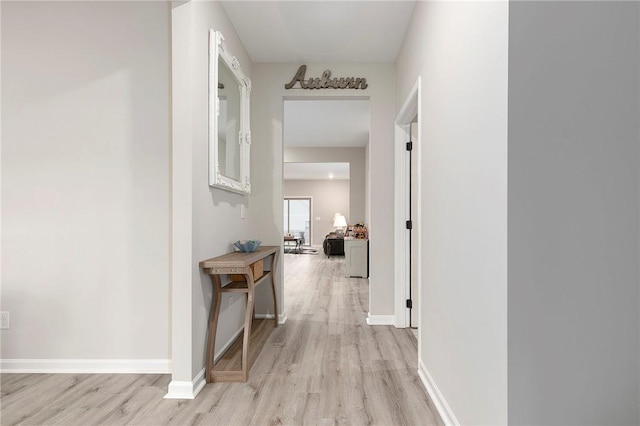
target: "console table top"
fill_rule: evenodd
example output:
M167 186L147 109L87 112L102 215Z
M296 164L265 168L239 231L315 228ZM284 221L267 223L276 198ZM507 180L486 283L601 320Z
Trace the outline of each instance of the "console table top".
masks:
M255 252L247 253L238 251L229 253L200 262L199 267L208 269L212 268L233 267L237 267L241 268L246 267L280 250L280 246L260 246Z

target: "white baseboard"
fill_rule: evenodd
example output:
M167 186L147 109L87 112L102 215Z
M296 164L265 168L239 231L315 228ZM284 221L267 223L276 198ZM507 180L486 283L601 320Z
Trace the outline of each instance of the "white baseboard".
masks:
M272 319L274 318L274 314L255 314L255 318L258 319ZM284 314L279 314L278 322L279 326L285 324L287 320L287 316Z
M214 363L218 361L220 358L234 342L239 335L243 333L244 329L244 323L233 335L214 355Z
M206 368L205 366L192 381L171 381L168 387L168 392L164 398L167 399L194 399L206 384L205 376ZM220 358L234 342L244 331L244 323L222 347L218 350L214 356L214 360L217 362ZM274 319L274 314L256 314L254 318L261 319ZM286 321L286 316L280 314L279 319L279 324L284 324Z
M194 399L206 384L205 376L206 368L205 366L196 376L192 381L174 381L172 380L168 386L168 392L164 398L167 399ZM216 363L244 330L244 326L243 324L214 355L214 361Z
M374 325L395 325L395 315L373 315L369 313L366 319L366 323L371 326Z
M272 319L274 318L274 314L255 314L254 317L256 319Z
M169 384L167 393L164 398L167 399L194 399L202 389L206 383L205 378L205 368L203 368L192 381L173 381Z
M5 373L38 373L93 374L171 374L171 360L167 359L136 359L132 360L110 359L0 359L0 372Z
M459 426L460 424L432 377L421 360L419 360L418 373L426 389L429 396L437 410L444 424L448 426Z

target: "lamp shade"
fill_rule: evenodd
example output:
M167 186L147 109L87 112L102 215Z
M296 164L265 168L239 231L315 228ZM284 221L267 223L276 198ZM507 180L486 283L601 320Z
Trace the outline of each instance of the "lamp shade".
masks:
M346 219L343 215L339 214L336 214L333 225L335 227L347 227L347 224Z

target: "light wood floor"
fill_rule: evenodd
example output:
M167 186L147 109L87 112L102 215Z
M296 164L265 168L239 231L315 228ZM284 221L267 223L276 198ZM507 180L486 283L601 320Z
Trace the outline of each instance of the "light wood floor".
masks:
M389 326L367 327L365 320L368 304L368 280L343 277L344 258L327 258L322 255L305 255L285 254L285 302L288 319L286 324L274 330L252 369L247 384L207 384L194 401L163 400L170 379L169 375L139 375L3 374L1 378L0 421L2 425L20 424L103 425L207 424L216 425L336 424L423 425L441 424L426 395L417 373L417 356L416 341L409 329L400 330Z

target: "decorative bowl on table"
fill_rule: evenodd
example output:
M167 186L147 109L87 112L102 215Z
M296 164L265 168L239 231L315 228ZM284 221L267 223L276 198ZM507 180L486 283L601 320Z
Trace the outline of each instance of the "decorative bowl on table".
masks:
M234 241L234 246L240 250L241 252L245 252L249 253L251 252L255 252L259 246L260 246L261 242L260 240L240 240L235 242Z

